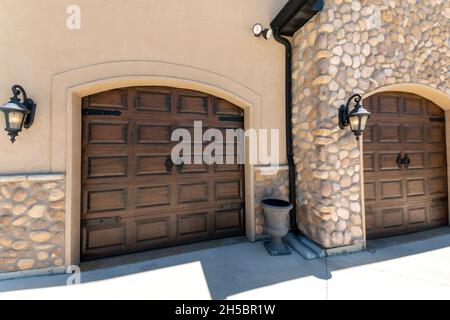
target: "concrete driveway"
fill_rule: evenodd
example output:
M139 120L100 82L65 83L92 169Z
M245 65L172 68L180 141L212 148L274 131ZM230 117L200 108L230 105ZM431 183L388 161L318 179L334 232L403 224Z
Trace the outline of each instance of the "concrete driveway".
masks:
M270 257L261 243L250 243L241 239L236 239L217 247L199 247L196 251L184 252L182 247L169 256L154 256L149 260L148 254L158 255L158 251L151 253L111 259L83 265L82 284L75 286L65 286L68 276L64 275L40 277L0 282L0 299L184 299L380 299L450 299L450 228L443 228L427 232L369 242L368 251L307 262L297 254L283 257ZM197 247L190 245L190 251Z

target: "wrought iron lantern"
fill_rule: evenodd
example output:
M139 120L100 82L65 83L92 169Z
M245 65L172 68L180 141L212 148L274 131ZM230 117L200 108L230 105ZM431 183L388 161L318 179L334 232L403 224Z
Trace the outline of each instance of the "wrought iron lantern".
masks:
M362 105L362 96L359 94L354 94L348 101L346 105L341 106L339 113L339 118L340 128L345 129L348 125L355 134L357 141L363 133L367 124L367 122L371 115L371 113L365 109ZM354 107L350 112L350 106L354 102Z
M22 130L23 128L27 129L31 127L34 121L35 115L36 105L33 100L28 98L26 92L23 87L15 84L12 88L13 95L9 102L0 107L0 111L4 112L5 122L5 131L7 131L11 141L13 144L16 140L16 138ZM22 100L19 98L22 94Z

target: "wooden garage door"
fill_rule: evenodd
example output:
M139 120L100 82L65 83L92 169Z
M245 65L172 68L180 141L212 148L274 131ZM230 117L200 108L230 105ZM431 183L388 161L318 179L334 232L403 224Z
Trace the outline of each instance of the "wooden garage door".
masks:
M243 111L227 101L201 93L170 88L142 87L115 90L94 95L83 99L82 228L82 256L83 260L121 254L209 239L240 235L244 234L244 169L242 165L226 165L186 164L182 166L172 165L169 161L172 149L178 142L171 142L171 135L174 129L184 128L193 133L194 121L203 121L204 130L211 128L227 129L243 127ZM95 115L95 110L120 111L122 115ZM86 110L91 110L90 115L86 115Z
M366 225L368 238L373 238L400 234L432 228L448 224L447 164L446 153L445 114L437 105L416 95L400 93L384 93L375 95L365 100L365 105L373 114L364 137L365 196L366 206Z

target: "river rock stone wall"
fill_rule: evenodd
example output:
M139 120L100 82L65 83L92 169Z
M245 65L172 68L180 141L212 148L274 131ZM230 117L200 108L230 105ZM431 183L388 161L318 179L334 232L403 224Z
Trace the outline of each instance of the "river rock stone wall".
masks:
M325 0L325 9L294 35L293 74L294 95L293 106L293 128L298 179L297 183L299 208L298 215L300 229L325 248L364 244L364 232L361 199L361 173L360 150L355 138L349 130L340 130L338 126L338 109L354 93L366 94L386 85L409 83L425 85L450 94L450 2L446 0Z
M288 201L289 199L289 174L288 167L281 167L277 170L271 168L261 167L257 167L255 170L255 211L256 233L259 236L263 235L266 231L265 226L265 220L261 204L261 201L267 198L275 198Z
M52 175L46 176L38 175L36 176L6 177L0 177L0 273L59 267L64 266L65 222L65 181L63 175Z

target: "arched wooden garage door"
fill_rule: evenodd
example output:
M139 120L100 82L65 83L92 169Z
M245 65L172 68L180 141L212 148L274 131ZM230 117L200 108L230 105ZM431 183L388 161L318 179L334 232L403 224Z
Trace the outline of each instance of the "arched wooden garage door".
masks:
M365 197L366 207L366 226L368 239L412 232L448 225L448 202L445 115L443 110L433 103L416 95L401 93L383 93L372 96L365 100L365 105L373 114L364 138Z
M181 244L202 240L240 235L244 234L244 167L240 165L215 165L209 166L205 164L177 166L170 162L171 150L178 143L170 141L173 130L184 127L193 133L194 121L203 121L204 130L210 128L229 129L243 128L243 110L224 100L198 92L162 87L143 87L119 89L97 94L83 99L82 192L82 259L91 259ZM98 111L120 111L120 116L98 114Z

